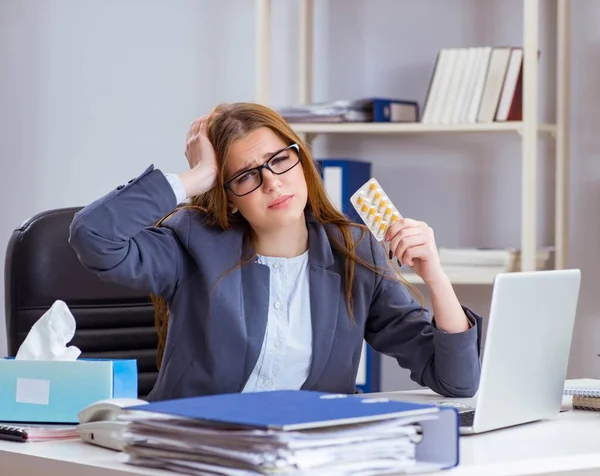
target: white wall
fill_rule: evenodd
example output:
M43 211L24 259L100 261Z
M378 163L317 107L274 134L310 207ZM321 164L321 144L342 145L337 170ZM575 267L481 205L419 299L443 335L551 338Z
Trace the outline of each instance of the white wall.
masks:
M32 214L50 208L84 204L141 172L150 162L166 170L178 171L186 166L183 149L188 123L220 101L252 100L254 92L254 4L247 0L36 0L3 0L0 4L0 158L3 168L0 190L3 212L0 224L0 249L4 249L12 229ZM323 100L374 95L424 100L436 54L440 47L522 44L522 0L426 0L319 0L316 4L315 100ZM403 214L427 221L434 227L439 245L518 246L520 231L520 140L518 134L475 135L375 137L322 136L315 141L315 155L360 158L374 161L374 172ZM572 234L572 266L582 268L583 284L570 375L598 374L598 301L595 285L598 280L600 229L595 215L588 213L599 204L598 118L597 96L600 4L591 0L573 1L573 41ZM273 81L273 105L294 102L296 65L294 61L297 1L274 2ZM543 100L554 86L554 40L552 28L540 33L541 69L549 81L540 83L541 114L551 120L554 109L552 99ZM551 244L552 167L542 167L545 173L540 184L540 244ZM491 288L462 286L456 288L462 300L480 314L487 314ZM407 387L406 375L388 358L384 365L384 389ZM553 2L543 2L542 22L554 22ZM553 141L542 140L540 164L550 163L542 156L553 151ZM0 325L0 354L4 353L3 329Z
M187 166L183 153L187 128L191 121L220 101L252 99L252 42L234 42L232 38L238 30L248 39L252 34L252 2L229 1L226 8L219 8L220 2L188 0L3 0L0 4L0 158L2 165L0 192L2 219L0 223L0 249L4 250L12 230L30 216L45 209L85 204L139 173L152 163L166 170L180 171ZM0 355L6 353L3 305L0 332Z

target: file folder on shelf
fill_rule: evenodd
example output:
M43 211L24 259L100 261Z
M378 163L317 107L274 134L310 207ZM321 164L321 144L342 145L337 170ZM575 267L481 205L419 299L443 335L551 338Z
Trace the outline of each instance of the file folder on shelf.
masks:
M362 465L362 474L379 474L378 470L401 468L403 473L418 473L443 470L457 466L459 462L459 418L456 408L393 400L373 395L348 395L309 391L280 390L264 392L227 394L186 398L157 402L128 408L123 418L132 422L125 437L125 451L130 457L129 463L143 465L159 463L156 467L176 469L194 469L188 474L200 474L202 470L219 468L219 474L269 474L275 469L282 474L305 474L301 470L326 470L325 474L346 474L342 468L359 469L355 466Z
M369 162L350 159L320 159L316 161L321 171L321 175L323 179L326 191L330 199L336 208L344 213L348 218L357 223L363 223L350 201L352 194L368 181L371 177L371 163Z
M417 101L412 101L375 97L377 98L372 98L372 122L417 122L419 119L419 107Z
M316 161L321 173L327 194L336 208L341 211L351 220L357 223L363 223L350 201L352 194L371 178L371 162L348 159L321 159ZM381 360L380 355L371 348L367 343L363 341L363 349L359 365L356 384L358 390L367 393L380 391L380 376Z

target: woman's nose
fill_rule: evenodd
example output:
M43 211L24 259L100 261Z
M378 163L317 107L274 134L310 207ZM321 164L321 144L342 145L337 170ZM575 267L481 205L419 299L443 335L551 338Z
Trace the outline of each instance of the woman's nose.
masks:
M272 173L271 171L266 168L262 170L263 176L263 187L265 187L266 191L269 192L276 189L281 185L280 176Z

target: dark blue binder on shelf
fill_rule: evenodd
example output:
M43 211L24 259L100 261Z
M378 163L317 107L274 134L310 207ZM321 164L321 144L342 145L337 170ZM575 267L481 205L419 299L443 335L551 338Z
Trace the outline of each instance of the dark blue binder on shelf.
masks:
M351 220L357 223L364 224L349 200L353 194L371 178L371 162L351 159L320 159L316 160L328 195L333 204ZM381 361L380 354L375 351L364 341L363 354L360 362L356 385L357 389L364 393L379 392L381 387Z
M396 99L375 97L376 98L372 98L372 122L392 122L396 123L401 122L418 122L419 118L419 106L416 101L412 101Z

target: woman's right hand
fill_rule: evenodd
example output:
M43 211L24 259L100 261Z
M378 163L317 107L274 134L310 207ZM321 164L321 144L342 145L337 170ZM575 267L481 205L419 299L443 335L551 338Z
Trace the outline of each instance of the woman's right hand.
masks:
M215 186L216 182L218 166L215 151L207 135L207 122L210 115L205 115L192 123L188 132L186 139L186 144L185 155L191 169L179 175L185 188L188 199L193 196L202 194L211 189Z

